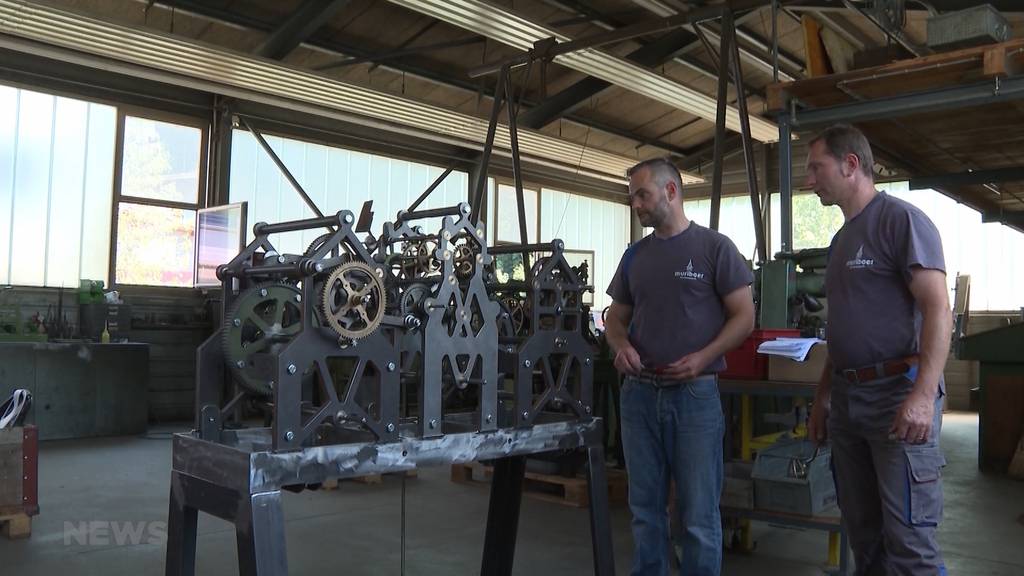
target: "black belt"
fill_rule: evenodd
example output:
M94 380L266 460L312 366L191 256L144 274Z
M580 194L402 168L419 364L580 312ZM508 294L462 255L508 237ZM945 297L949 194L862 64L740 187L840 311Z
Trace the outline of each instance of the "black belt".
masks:
M837 372L847 380L854 383L861 383L904 374L908 372L913 367L917 365L918 361L917 355L904 358L880 362L873 365L855 369L849 369L837 370Z
M652 386L659 389L676 387L705 378L714 378L716 374L703 374L695 378L684 380L668 378L656 373L647 372L643 372L638 375L627 375L627 378L631 378L635 380Z

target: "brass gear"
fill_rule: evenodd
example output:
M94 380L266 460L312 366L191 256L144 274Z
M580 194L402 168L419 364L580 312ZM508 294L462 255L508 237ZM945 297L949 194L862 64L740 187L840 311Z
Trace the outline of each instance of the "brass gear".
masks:
M350 340L363 338L373 333L383 320L387 298L384 284L376 269L365 263L357 261L340 264L329 274L324 283L320 301L320 310L327 324L339 337Z

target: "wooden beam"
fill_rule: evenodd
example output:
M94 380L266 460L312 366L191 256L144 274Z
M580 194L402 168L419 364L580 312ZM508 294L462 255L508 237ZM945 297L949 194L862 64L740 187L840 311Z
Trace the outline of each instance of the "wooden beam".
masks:
M830 72L830 64L820 35L821 27L819 23L810 15L804 14L801 18L801 23L803 31L806 60L806 75L811 78L828 75Z

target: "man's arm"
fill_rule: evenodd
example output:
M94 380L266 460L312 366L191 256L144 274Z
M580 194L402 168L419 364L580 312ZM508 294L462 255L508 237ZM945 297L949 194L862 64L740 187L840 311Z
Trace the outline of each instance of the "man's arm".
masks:
M898 440L916 443L926 442L930 436L938 387L948 354L952 327L952 321L948 298L945 273L939 270L916 267L911 269L912 278L909 288L922 315L922 323L919 347L919 363L916 381L910 394L903 403L898 412L891 431Z
M808 438L819 445L827 439L827 428L826 421L830 403L832 363L830 358L826 358L825 365L816 390L807 426Z
M726 321L716 337L702 349L687 355L668 365L663 372L664 377L678 379L690 379L699 376L712 360L737 347L748 337L754 327L754 307L750 286L742 286L722 298L726 316Z
M631 321L633 306L613 301L605 319L605 337L610 347L615 353L614 365L619 372L633 374L638 374L644 369L640 360L639 355L630 342L628 335L628 329Z

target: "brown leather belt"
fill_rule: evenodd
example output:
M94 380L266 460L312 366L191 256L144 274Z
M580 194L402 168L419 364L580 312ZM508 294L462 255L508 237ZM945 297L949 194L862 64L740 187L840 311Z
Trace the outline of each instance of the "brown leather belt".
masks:
M847 380L854 383L861 383L904 374L918 364L918 356L910 356L910 357L880 362L873 365L855 369L846 369L837 371Z

